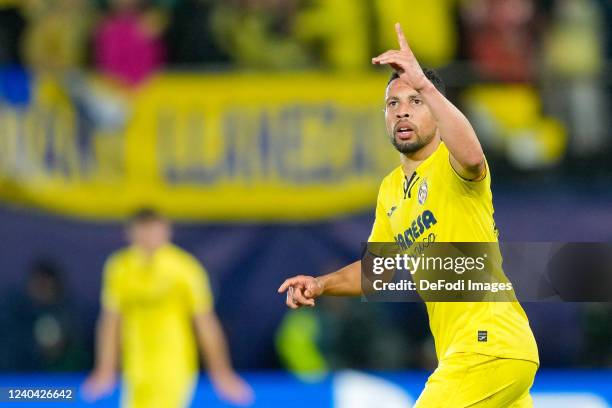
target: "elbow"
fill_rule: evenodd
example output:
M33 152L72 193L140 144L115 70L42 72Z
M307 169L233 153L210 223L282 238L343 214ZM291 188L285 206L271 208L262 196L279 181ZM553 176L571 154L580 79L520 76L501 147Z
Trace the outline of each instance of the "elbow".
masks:
M464 158L463 163L461 163L465 169L471 172L481 173L485 166L485 158L481 148L477 151L471 154Z
M464 170L469 179L477 179L482 177L485 172L486 167L485 156L481 151L479 154L473 154L466 158L462 164Z
M464 167L468 170L476 172L482 172L485 166L485 157L483 153L481 152L480 154L476 154L469 157L468 157L464 163Z

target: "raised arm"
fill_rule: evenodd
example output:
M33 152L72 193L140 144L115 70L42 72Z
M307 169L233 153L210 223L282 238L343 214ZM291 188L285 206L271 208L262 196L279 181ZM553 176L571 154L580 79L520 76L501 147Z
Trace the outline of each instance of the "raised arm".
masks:
M409 46L399 23L395 26L401 50L390 50L372 59L373 64L388 64L399 73L399 79L418 91L435 118L442 139L445 143L450 153L451 164L457 173L467 180L481 179L485 173L485 159L483 151L474 130L466 117L441 93L435 87L425 75L417 60Z

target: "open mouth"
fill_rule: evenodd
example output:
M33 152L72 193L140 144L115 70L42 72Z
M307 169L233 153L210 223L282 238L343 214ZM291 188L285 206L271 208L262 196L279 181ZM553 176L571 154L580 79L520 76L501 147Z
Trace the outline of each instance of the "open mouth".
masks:
M401 140L406 140L411 138L414 134L415 133L413 127L407 124L397 124L395 128L395 133L397 137Z

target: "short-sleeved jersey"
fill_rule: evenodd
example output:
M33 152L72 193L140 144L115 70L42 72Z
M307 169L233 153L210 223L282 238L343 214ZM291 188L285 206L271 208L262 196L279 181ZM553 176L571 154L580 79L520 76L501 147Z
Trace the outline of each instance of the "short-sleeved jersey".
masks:
M128 381L147 382L173 377L173 381L193 375L198 370L197 344L193 327L193 315L210 311L212 307L212 297L206 272L197 260L184 250L169 244L157 250L152 257L147 258L138 248L130 247L120 250L109 257L105 267L102 294L102 306L107 310L119 312L121 320L122 357L124 375Z
M451 166L448 148L441 142L436 151L418 166L413 175L406 176L401 165L385 177L381 184L378 196L375 222L368 242L394 242L405 248L417 242L485 242L497 243L497 232L494 221L489 168L481 181L468 181L459 176ZM456 352L472 352L499 357L523 359L539 363L537 347L525 313L518 302L426 302L431 330L435 341L436 351L439 361ZM479 341L478 332L487 332L487 341Z

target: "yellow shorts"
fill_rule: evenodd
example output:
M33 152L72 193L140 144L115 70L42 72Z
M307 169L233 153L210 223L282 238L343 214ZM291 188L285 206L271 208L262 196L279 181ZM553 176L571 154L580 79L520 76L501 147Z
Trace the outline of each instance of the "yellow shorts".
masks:
M519 408L534 407L529 391L533 383L538 364L527 360L509 359L470 353L456 353L440 362L439 366L429 378L423 391L416 403L414 408L462 408L466 407L483 408Z
M178 382L174 381L163 382L157 381L133 383L127 382L121 399L121 408L184 408L189 407L192 399L196 383L196 377L191 380Z

